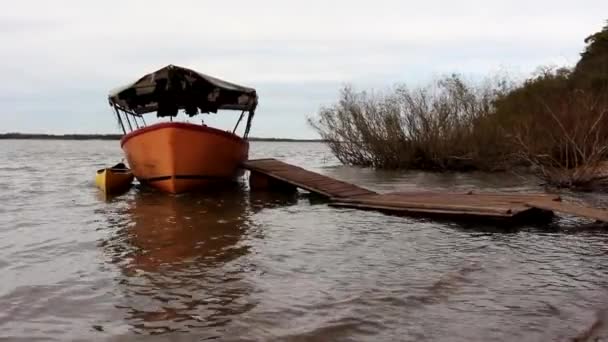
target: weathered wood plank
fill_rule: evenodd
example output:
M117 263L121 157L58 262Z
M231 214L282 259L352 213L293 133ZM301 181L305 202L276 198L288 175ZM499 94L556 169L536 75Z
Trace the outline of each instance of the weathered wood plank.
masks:
M525 203L530 207L564 213L573 215L575 216L584 217L597 220L603 222L608 222L608 210L604 209L585 207L569 203L560 202L554 201L541 201L538 200L534 201L530 201Z
M511 218L515 215L499 212L475 211L473 210L465 212L456 212L451 210L433 209L417 208L399 207L385 206L378 204L366 204L343 202L331 202L329 206L364 209L375 209L393 212L397 212L413 214L441 215L460 216L470 216L491 217L505 219Z
M351 199L349 198L337 200L343 203L350 203L364 205L388 207L406 209L413 209L435 210L448 211L453 213L462 212L477 212L500 213L506 215L513 215L519 212L527 210L528 208L522 204L518 206L505 203L501 206L473 205L468 205L450 204L429 202L419 201L415 202L402 200L388 199L383 199L381 195L378 199L370 199L366 198L360 199Z

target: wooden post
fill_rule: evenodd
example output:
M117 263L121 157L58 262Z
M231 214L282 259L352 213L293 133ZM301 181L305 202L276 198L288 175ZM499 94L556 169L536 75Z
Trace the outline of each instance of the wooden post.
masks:
M269 177L266 176L260 173L253 171L251 171L249 178L249 185L251 190L266 190L270 187L269 183L270 181Z
M289 183L273 178L261 173L255 171L251 171L249 178L249 184L251 190L256 190L275 191L287 193L292 193L297 191L297 187Z

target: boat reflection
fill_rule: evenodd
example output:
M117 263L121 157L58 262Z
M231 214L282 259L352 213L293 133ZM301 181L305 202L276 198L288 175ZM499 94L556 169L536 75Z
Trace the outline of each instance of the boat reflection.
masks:
M247 279L257 271L247 259L250 247L249 234L256 229L251 220L252 211L247 193L240 189L210 194L188 194L173 196L138 188L131 196L125 198L124 219L114 235L102 244L121 271L117 280L121 291L119 309L126 311L128 323L141 333L162 333L172 331L187 331L199 327L218 327L229 323L232 317L249 310L256 304L250 297L253 283Z
M135 250L132 256L131 268L147 271L158 271L161 267L182 268L191 263L203 263L209 266L216 262L227 262L243 255L247 252L247 246L239 246L238 243L250 224L250 211L247 197L240 192L220 192L210 195L189 194L180 196L170 196L153 192L140 192L129 205L131 223L128 238Z

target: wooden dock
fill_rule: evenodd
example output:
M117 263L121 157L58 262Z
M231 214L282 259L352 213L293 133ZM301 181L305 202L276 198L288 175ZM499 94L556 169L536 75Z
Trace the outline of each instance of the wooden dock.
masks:
M373 210L419 216L443 216L466 219L488 219L519 222L545 220L553 216L554 212L558 212L591 219L608 223L608 210L588 207L565 202L557 195L545 194L497 193L482 193L474 192L462 193L422 192L410 193L398 192L381 194L274 159L248 160L242 167L251 171L250 184L252 190L264 189L287 190L292 191L299 188L328 198L331 206Z

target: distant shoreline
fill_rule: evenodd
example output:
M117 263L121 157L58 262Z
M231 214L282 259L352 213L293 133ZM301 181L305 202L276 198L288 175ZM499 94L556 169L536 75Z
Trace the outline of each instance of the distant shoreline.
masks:
M60 135L52 134L41 134L19 133L0 133L0 140L7 140L11 139L18 140L120 140L123 135L119 134L64 134ZM321 139L300 139L278 138L270 138L250 137L248 141L273 142L325 142Z

